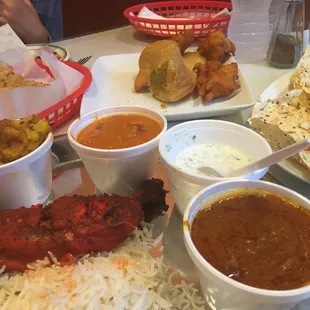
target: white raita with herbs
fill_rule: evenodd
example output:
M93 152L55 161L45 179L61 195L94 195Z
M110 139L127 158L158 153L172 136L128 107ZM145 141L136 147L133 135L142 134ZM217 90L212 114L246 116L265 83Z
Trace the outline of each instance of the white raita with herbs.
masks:
M208 172L204 167L210 167L217 171L222 175L225 175L250 163L250 158L243 152L242 152L237 148L226 145L220 144L204 143L190 146L178 154L176 161L176 166L182 171L199 176L215 177L216 175L212 174L212 172Z

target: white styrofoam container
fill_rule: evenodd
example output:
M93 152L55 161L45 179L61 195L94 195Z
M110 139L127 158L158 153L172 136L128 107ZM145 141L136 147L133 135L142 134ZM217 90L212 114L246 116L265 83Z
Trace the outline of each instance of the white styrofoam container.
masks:
M12 209L23 206L27 207L45 202L51 193L52 189L52 166L51 147L53 143L53 134L50 133L44 143L35 150L27 155L13 162L0 166L0 210L8 209Z
M238 180L215 184L204 189L197 194L189 203L184 214L183 220L188 225L183 225L184 239L187 250L196 267L203 294L207 302L212 309L220 309L257 310L287 310L291 309L300 302L310 297L310 285L296 289L288 290L269 290L252 287L241 283L229 278L216 269L203 258L195 247L190 234L191 226L196 215L209 201L229 192L244 188L263 190L288 198L294 201L305 208L310 209L310 201L301 195L287 188L271 183L259 181Z
M203 176L199 176L182 171L175 165L176 159L179 153L192 145L196 144L205 143L222 144L237 148L248 156L253 161L257 160L272 153L271 148L265 139L253 131L243 126L229 122L217 120L197 120L183 123L170 128L163 136L160 140L159 145L159 150L162 161L168 172L170 182L173 195L175 199L178 210L183 214L188 203L197 193L205 187L218 182L229 180L245 178L249 180L257 180L263 177L269 168L262 169L249 174L249 175L237 178L222 178ZM195 135L195 139L191 138Z
M121 106L117 107L110 107L98 110L85 115L73 122L68 130L68 136L71 146L77 151L97 189L102 193L124 195L132 194L137 188L143 180L150 178L153 174L158 158L158 143L160 138L167 129L167 121L161 114L152 110L140 107L130 106ZM162 130L159 135L150 141L140 145L123 149L100 149L88 147L79 143L75 139L81 130L89 124L101 117L118 114L123 114L126 113L139 113L151 117L159 122L162 126Z

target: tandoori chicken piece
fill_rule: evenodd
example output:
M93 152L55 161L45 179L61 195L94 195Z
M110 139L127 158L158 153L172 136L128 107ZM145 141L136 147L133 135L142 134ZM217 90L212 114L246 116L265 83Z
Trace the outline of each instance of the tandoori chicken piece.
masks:
M23 271L27 268L27 264L48 256L49 251L59 260L66 259L71 255L85 254L92 251L109 251L119 246L128 236L143 220L148 222L163 214L168 208L165 201L166 192L163 188L163 180L152 179L144 182L140 190L129 197L123 197L115 195L90 196L86 197L82 196L62 197L44 208L39 205L28 208L22 207L17 209L1 211L0 216L0 269L4 264L7 271Z
M230 95L233 91L240 88L240 85L238 81L238 64L234 63L227 65L222 66L220 62L214 61L208 61L204 64L197 64L194 69L196 70L197 76L197 82L196 87L198 92L200 96L202 96L204 101L208 102L218 97Z
M222 63L230 56L230 54L234 55L236 50L234 45L232 41L225 37L225 35L220 31L214 31L216 32L211 32L205 39L201 39L200 41L200 45L198 49L198 52L202 55L208 60L218 61Z

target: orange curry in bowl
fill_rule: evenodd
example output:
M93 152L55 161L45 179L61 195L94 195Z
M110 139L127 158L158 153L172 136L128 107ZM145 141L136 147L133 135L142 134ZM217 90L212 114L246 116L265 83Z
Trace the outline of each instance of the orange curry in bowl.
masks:
M205 209L198 212L192 224L191 231L191 237L195 246L202 256L215 268L230 278L253 287L272 290L286 290L299 288L310 284L310 215L309 210L287 199L268 192L255 190L245 190L236 192L225 197L220 197L207 205Z
M120 149L132 147L143 144L155 138L162 131L163 125L153 118L139 113L125 113L121 114L114 114L100 118L83 128L76 138L77 142L89 147L101 149Z

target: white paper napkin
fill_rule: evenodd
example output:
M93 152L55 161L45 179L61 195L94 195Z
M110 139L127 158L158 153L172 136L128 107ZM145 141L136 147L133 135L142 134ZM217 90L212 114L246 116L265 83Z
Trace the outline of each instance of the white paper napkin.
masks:
M146 7L144 6L140 11L138 15L138 17L145 18L154 19L158 19L165 20L170 19L159 15L150 10ZM187 20L191 18L179 18L175 17L177 18L173 18L173 20Z
M19 46L24 46L23 42L21 40L16 34L11 27L7 24L6 24L0 27L0 43L1 41L0 48L0 53L1 53L10 48L21 47Z

